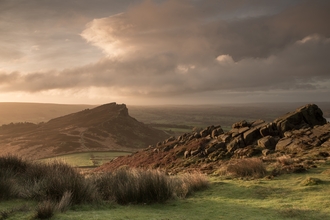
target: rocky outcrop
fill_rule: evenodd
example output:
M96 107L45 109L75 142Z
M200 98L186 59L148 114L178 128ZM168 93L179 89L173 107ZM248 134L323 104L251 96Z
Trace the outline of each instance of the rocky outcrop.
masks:
M137 120L129 115L128 110L125 104L108 103L92 109L88 109L53 119L48 122L39 124L25 123L21 123L13 124L8 126L4 125L0 127L0 154L12 153L36 159L70 153L94 151L108 151L112 150L121 151L134 151L145 148L148 145L157 143L157 141L167 138L169 135L160 130L154 129ZM174 139L168 139L169 142Z
M299 152L313 148L316 148L322 146L328 146L328 144L330 140L330 124L328 123L326 124L321 126L309 127L297 130L289 131L287 131L283 134L286 136L279 140L279 141L276 145L276 151L279 151L287 153L299 153Z
M272 122L266 122L262 120L252 121L254 122L241 121L232 125L232 129L228 132L224 133L220 125L207 127L199 132L184 134L176 138L172 137L151 147L147 152L138 152L132 156L119 158L105 166L112 167L116 167L125 164L133 166L148 166L168 169L172 172L178 172L190 168L197 168L208 167L211 173L223 161L234 158L256 157L254 156L266 157L272 154L291 154L296 155L303 151L307 151L314 148L323 148L323 155L330 152L330 124L323 118L322 111L315 104L309 104L283 116L276 119Z
M309 104L298 109L295 112L289 113L275 120L274 123L279 134L283 137L285 132L288 131L292 130L296 130L304 128L312 127L316 125L322 125L327 123L326 119L323 116L321 109L319 109L317 105L313 104Z

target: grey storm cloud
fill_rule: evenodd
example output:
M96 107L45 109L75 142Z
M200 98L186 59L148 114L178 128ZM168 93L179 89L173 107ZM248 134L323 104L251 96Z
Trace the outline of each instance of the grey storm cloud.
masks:
M164 96L212 91L237 92L284 91L321 91L326 94L330 92L330 61L330 30L328 23L330 19L330 2L325 0L289 1L260 1L256 0L244 1L166 1L144 1L136 3L123 12L107 17L97 18L89 22L80 34L85 40L103 51L105 57L92 64L58 70L23 73L0 73L0 90L5 91L22 91L35 92L53 89L62 89L94 87L112 88L122 95Z

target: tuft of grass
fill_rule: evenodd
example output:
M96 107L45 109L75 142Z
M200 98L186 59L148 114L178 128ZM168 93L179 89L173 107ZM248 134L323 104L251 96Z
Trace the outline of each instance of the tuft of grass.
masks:
M1 211L0 212L0 220L6 219L9 218L9 217L17 212L28 212L29 210L29 209L26 205L22 205L22 206L9 209Z
M18 157L9 155L9 156L0 157L0 199L20 198L31 199L35 199L40 201L47 200L52 200L53 202L60 203L66 193L71 192L70 204L79 204L87 202L95 202L99 201L99 196L95 184L93 184L91 180L87 179L74 168L69 165L59 161L53 161L55 162L45 164L26 161Z
M248 158L244 159L240 159L235 161L227 166L227 172L234 175L238 177L254 177L259 178L265 176L267 172L265 166L262 161L258 158Z
M24 173L27 169L29 166L29 162L20 157L16 155L8 154L4 156L1 156L0 159L0 169L9 170L13 171L15 173Z
M321 179L318 178L308 177L307 178L303 180L300 184L300 185L305 186L310 186L317 185L322 183Z
M120 204L127 204L132 203L136 204L141 203L161 203L177 196L183 198L195 191L209 187L209 183L206 176L198 173L190 174L185 174L178 177L171 177L158 170L148 170L130 169L126 167L123 167L112 173L107 173L102 175L96 179L96 184L100 194L104 200L114 201Z
M17 197L17 192L15 186L15 182L13 178L16 175L10 170L0 169L0 201L2 200L6 200L8 199Z
M179 197L183 198L195 191L206 188L209 184L206 176L196 173L177 176L170 176L159 170L153 170L131 169L127 167L123 167L112 173L98 174L91 175L87 178L69 165L59 161L45 164L25 161L25 171L11 169L11 166L3 166L0 170L0 199L7 199L22 198L25 200L36 200L40 202L34 214L34 218L43 219L49 218L53 216L55 212L64 212L68 210L71 205L84 204L94 204L102 200L114 201L120 204L140 204L163 203L168 200L174 198ZM12 212L5 210L1 212L1 218L7 218Z
M101 194L103 199L108 200L113 200L120 204L139 203L146 203L163 202L171 198L174 190L172 182L170 177L161 172L157 170L146 170L128 169L122 168L112 173L108 173L101 176L96 180L96 184L100 194Z
M1 211L0 214L0 220L3 220L8 218L12 212L10 211L12 210L4 210L6 211Z
M67 191L67 192L64 193L61 199L56 206L56 210L62 212L63 212L67 211L70 206L72 202L72 192Z
M284 166L293 164L294 161L293 160L289 155L285 155L281 156L277 158L277 162L281 165Z
M208 178L204 175L196 172L197 173L189 173L183 174L177 177L172 178L174 183L175 191L176 196L183 198L184 198L192 194L193 192L205 189L209 187L210 185Z
M52 199L53 201L60 202L66 192L71 192L71 200L72 204L79 204L87 202L94 202L98 200L98 195L97 190L93 184L91 184L89 180L84 178L77 170L73 168L69 165L58 161L45 165L42 165L44 170L44 174L41 179L39 179L35 182L40 190L34 195L40 199ZM27 178L33 179L33 175Z
M52 217L54 215L55 207L54 203L50 200L46 200L37 205L36 212L34 218L35 219L48 219Z

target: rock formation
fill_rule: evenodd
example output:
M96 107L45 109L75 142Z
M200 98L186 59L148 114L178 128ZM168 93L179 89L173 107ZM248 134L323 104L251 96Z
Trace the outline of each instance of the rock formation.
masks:
M151 144L155 144L158 140L163 139L169 136L163 132L152 128L144 124L129 116L127 106L123 104L110 103L91 109L86 109L82 111L53 119L45 123L38 124L28 123L19 123L0 126L0 154L12 153L32 158L38 158L49 157L62 154L93 151L108 151L112 150L121 151L135 151Z
M252 157L271 158L273 154L280 155L303 156L312 152L313 149L318 149L317 156L328 157L330 150L330 124L326 122L322 112L315 104L309 104L283 116L276 119L272 122L268 123L262 120L259 120L251 122L243 121L235 123L230 131L224 133L220 125L208 127L199 132L187 133L176 138L172 137L142 151L137 152L133 155L126 157L120 157L100 167L98 170L107 170L117 168L124 164L135 167L141 167L162 168L174 173L192 169L198 169L210 173L214 172L222 163L232 158L241 158Z

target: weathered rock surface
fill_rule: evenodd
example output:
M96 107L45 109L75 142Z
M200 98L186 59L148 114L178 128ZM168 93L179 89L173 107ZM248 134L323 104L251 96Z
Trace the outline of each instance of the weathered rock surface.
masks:
M298 155L302 152L306 152L318 148L322 149L323 155L330 153L330 125L323 117L322 111L315 104L308 104L269 123L259 120L251 122L243 121L233 124L230 131L224 133L220 125L216 126L210 126L197 133L188 133L175 138L171 138L161 143L147 151L138 152L129 157L121 157L99 168L101 170L114 169L124 164L131 166L159 168L163 168L173 173L189 169L199 169L208 172L212 172L218 168L223 162L231 158L260 157L269 157L273 154L281 154ZM305 168L298 164L299 170L304 170Z
M281 136L283 136L286 131L293 130L299 130L297 129L312 127L316 125L322 125L327 123L326 119L323 116L321 109L319 109L317 105L313 104L309 104L298 109L295 112L289 113L275 120L276 127Z

